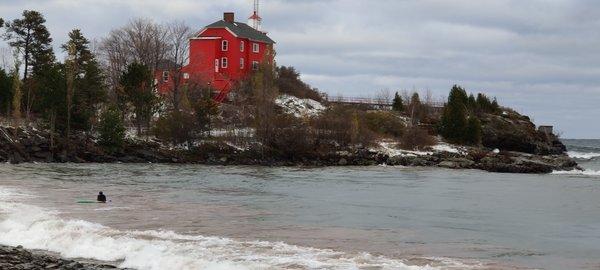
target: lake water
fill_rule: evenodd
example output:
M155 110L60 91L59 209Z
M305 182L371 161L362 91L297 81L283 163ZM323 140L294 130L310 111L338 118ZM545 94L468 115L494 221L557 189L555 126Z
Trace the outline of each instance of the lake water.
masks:
M498 174L472 170L452 170L428 168L384 167L282 168L139 164L44 164L0 165L0 244L17 245L59 253L63 256L113 262L120 266L143 269L481 269L600 269L600 140L566 140L570 152L586 170L574 172L559 172L549 175ZM83 204L76 201L94 199L98 191L104 191L110 201L106 204Z

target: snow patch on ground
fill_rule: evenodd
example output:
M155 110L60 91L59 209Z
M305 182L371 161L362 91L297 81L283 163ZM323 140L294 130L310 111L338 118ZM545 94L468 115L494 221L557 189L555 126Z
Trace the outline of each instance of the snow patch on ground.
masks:
M431 155L435 153L444 152L460 154L466 154L466 149L462 147L449 144L441 142L431 147L431 151L423 151L409 150L399 149L397 142L389 141L380 141L378 147L372 150L380 153L385 154L391 157L400 156L422 156Z
M407 150L399 149L396 142L382 141L383 142L379 142L379 147L378 147L372 151L374 151L385 154L391 157L400 156L419 156L430 155L434 153L432 152Z
M446 152L459 154L463 154L467 151L462 147L460 147L458 146L445 143L441 142L443 143L440 143L431 147L435 152Z
M280 95L275 101L276 105L280 106L286 113L291 114L297 117L302 117L309 116L307 117L315 116L319 114L324 110L325 110L325 106L317 101L310 99L303 99L296 97L288 95Z

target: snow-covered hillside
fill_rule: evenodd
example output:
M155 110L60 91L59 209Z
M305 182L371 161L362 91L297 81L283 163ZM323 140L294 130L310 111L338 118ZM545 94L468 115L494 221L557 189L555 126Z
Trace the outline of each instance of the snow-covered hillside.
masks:
M285 113L291 114L297 117L306 117L315 116L325 110L325 106L317 101L310 99L303 99L296 97L288 95L280 95L274 102L283 109Z

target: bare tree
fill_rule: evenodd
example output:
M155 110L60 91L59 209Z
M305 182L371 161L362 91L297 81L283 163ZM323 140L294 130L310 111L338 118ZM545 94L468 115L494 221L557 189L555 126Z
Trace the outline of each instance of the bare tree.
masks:
M386 88L378 91L375 97L375 101L382 104L391 104L391 94L389 89L387 88Z
M181 97L180 88L182 86L183 76L183 68L189 61L189 40L192 36L194 34L192 29L182 21L178 21L171 23L167 26L168 32L167 42L170 46L170 50L167 54L166 68L172 79L172 87L171 96L174 110L179 110Z
M126 25L121 28L112 30L107 37L102 40L99 49L101 53L101 59L107 74L107 82L114 92L118 93L119 78L129 64L136 62L143 64L150 68L153 73L156 70L161 62L167 59L171 46L167 41L169 36L169 31L166 27L151 20L138 18L131 21Z

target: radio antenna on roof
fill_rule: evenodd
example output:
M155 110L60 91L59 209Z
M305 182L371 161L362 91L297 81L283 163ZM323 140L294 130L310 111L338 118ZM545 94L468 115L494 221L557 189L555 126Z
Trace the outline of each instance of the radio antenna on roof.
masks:
M254 11L252 15L252 16L249 17L249 25L253 26L252 27L258 31L261 31L261 25L262 19L259 14L259 10L260 6L259 0L254 0Z

